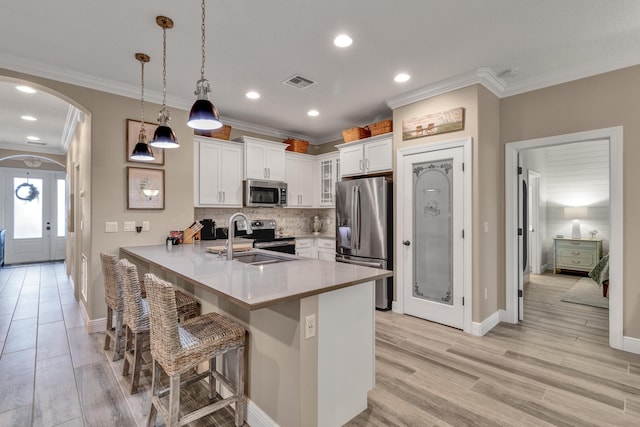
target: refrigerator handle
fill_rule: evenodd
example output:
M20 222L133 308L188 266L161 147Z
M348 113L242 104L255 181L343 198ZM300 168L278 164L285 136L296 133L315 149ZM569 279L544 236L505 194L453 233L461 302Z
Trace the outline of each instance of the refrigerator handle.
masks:
M351 188L352 195L351 193L351 233L352 245L353 249L357 249L357 229L356 206L356 185Z
M356 245L357 245L356 249L360 249L361 247L360 243L361 239L361 217L360 194L360 186L356 186L356 196L355 200L356 208L357 233L356 240Z

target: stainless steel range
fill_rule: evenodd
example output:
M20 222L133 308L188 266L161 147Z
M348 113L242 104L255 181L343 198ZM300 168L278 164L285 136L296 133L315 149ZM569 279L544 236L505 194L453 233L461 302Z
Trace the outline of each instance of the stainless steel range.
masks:
M246 234L246 223L243 221L236 221L235 228L236 236L254 240L253 247L258 249L262 249L291 254L295 254L295 237L276 237L276 221L273 219L263 219L261 220L251 220L251 226L253 233L249 235Z

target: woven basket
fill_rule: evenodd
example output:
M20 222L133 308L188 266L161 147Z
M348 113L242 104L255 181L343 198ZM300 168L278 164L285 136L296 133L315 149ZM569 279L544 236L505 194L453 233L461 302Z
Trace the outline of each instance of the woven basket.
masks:
M202 130L194 129L194 134L197 135L213 138L224 140L229 140L232 127L228 125L223 125L221 128L213 130Z
M392 120L384 120L371 124L368 126L371 131L371 136L374 136L387 133L392 132L393 128L393 124Z
M289 138L284 141L283 142L290 145L286 148L286 151L290 151L298 153L306 153L308 148L309 142L307 141Z
M356 127L348 129L342 131L344 142L350 142L370 137L371 136L371 132L368 126L363 127Z

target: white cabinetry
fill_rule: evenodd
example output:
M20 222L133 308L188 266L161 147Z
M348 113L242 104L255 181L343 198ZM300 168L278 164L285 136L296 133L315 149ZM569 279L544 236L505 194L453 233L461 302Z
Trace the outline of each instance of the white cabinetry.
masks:
M335 239L323 238L316 238L317 258L321 260L331 261L335 261L336 249L335 243Z
M313 204L313 177L312 173L314 164L312 156L304 154L290 153L285 153L285 180L287 183L287 206L292 207L311 207Z
M285 181L285 154L286 144L258 139L244 136L236 140L244 142L245 148L245 160L244 164L245 170L245 179L252 179L278 181Z
M296 255L298 256L312 258L317 258L315 251L314 238L303 238L301 239L296 239Z
M335 152L316 156L316 161L314 177L316 192L315 190L316 197L315 206L328 207L335 206L335 184L340 178L340 156L339 152Z
M194 161L195 170L194 177L194 198L195 206L218 206L241 207L242 203L243 155L243 147L239 143L199 137L195 138Z
M337 146L340 152L340 162L341 176L356 176L391 171L392 169L392 139L391 134L385 134Z

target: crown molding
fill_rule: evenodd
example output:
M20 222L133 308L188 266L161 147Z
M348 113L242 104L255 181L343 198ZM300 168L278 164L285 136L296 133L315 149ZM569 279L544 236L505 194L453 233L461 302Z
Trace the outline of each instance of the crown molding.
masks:
M234 129L242 130L283 139L292 138L306 140L311 138L307 135L291 132L287 132L280 130L260 125L258 125L235 119L222 116L221 119L224 124L228 124Z
M19 144L11 143L4 141L0 141L0 149L5 149L15 151L28 152L49 154L62 155L67 155L61 148L56 148L44 146L40 146L29 144Z
M65 153L67 152L75 133L78 124L81 120L81 111L73 105L69 104L68 111L64 126L63 131L61 142L62 149Z
M505 88L506 83L496 75L492 69L488 68L480 68L480 69L443 80L385 100L386 105L393 110L403 106L417 102L460 89L477 84L481 84L495 95L500 98Z
M605 73L634 66L640 64L640 52L632 52L624 57L587 63L551 73L542 74L525 80L509 83L505 89L501 97L503 98L537 90Z

